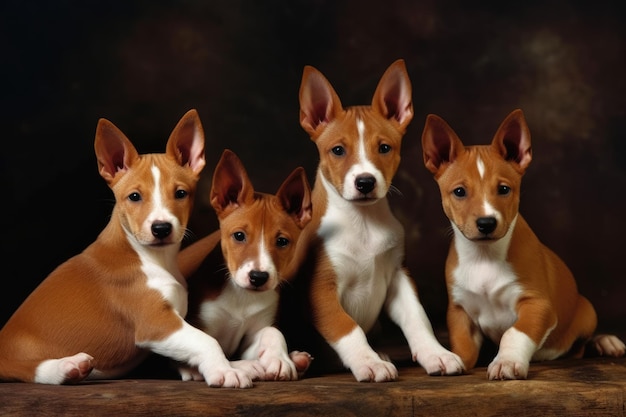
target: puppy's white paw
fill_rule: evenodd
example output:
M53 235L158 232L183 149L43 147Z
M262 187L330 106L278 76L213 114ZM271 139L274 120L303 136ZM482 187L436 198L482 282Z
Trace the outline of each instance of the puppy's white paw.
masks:
M44 361L37 367L34 381L38 383L49 384L72 384L77 383L85 379L90 374L93 369L92 361L94 357L82 352L75 355L58 359L53 359Z
M64 383L76 383L82 381L90 374L93 369L92 360L95 358L85 353L80 353L73 356L62 359L59 367L64 375Z
M239 360L235 361L230 361L232 367L240 370L245 372L253 380L263 380L265 375L265 371L263 366L261 362L257 360Z
M600 355L605 356L620 357L626 355L626 344L617 337L613 335L604 334L600 334L595 336L592 341L593 345L596 350Z
M380 359L374 358L370 358L361 364L353 367L351 370L357 381L362 382L386 382L395 380L398 376L398 372L395 366L390 362Z
M250 388L254 385L252 379L246 371L228 366L229 367L223 367L213 367L202 373L206 382L210 387L237 388Z
M413 359L419 363L424 368L428 375L434 376L447 375L459 375L463 373L465 369L463 362L459 356L444 349L428 354L423 354L414 355Z
M265 374L264 379L270 381L281 381L298 380L298 374L294 362L286 355L282 355L278 356L274 355L262 355L259 359L265 370Z
M255 341L246 352L244 352L243 357L259 359L258 360L263 369L263 372L260 379L268 381L282 381L297 380L308 368L312 359L308 353L304 352L294 351L288 354L286 341L282 333L276 328L272 326L268 326L261 329L255 336Z
M203 381L204 379L203 375L196 369L191 367L179 366L178 369L182 381Z
M529 367L529 363L507 359L501 359L497 356L489 365L487 371L488 379L493 380L505 380L526 379L527 377Z
M314 358L307 352L303 352L295 350L289 353L290 358L294 363L296 367L297 373L298 378L301 378L308 369L310 365Z

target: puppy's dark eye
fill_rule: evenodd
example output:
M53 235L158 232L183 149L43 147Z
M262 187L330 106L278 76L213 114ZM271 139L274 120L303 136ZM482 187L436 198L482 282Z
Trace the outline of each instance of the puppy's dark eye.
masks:
M137 202L142 200L141 194L140 194L137 192L132 192L128 197L128 199L134 202Z
M453 190L453 193L456 197L461 198L465 197L466 195L466 190L462 187L458 187Z
M187 197L188 196L188 192L186 190L182 189L179 189L175 191L175 199L183 199Z
M379 153L384 154L385 154L391 151L391 146L387 144L381 144L379 147Z
M511 192L511 188L505 185L499 185L497 191L498 195L507 195Z
M336 146L331 149L331 151L332 153L337 156L342 156L345 154L345 150L343 146Z
M280 248L283 248L289 245L289 243L290 243L288 239L284 237L278 237L276 240L276 246Z
M239 242L245 242L246 240L246 235L244 232L238 231L239 232L234 232L232 235L235 240Z

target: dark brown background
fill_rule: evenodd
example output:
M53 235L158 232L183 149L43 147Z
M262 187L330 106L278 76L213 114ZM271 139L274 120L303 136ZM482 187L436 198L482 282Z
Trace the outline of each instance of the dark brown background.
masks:
M381 74L395 59L404 57L412 80L415 116L403 143L403 161L394 183L403 195L392 195L391 203L407 231L407 263L419 287L423 304L437 328L443 327L446 299L442 268L450 235L436 184L422 164L420 138L426 114L435 113L446 119L466 143L488 143L502 119L515 108L523 108L532 132L534 158L523 184L522 211L538 236L564 258L578 278L580 290L592 300L600 316L600 327L624 332L626 285L624 274L626 219L626 59L624 14L618 11L619 2L550 1L490 2L390 0L242 1L15 1L3 1L0 11L2 150L0 164L3 194L1 323L54 267L93 242L108 220L113 197L98 173L92 144L98 118L105 117L122 129L142 152L161 152L175 123L189 108L198 108L206 133L208 162L191 228L199 237L215 226L215 217L205 198L213 169L224 147L232 148L244 162L258 190L272 192L297 165L304 165L312 181L318 157L314 146L298 123L298 91L303 65L314 65L330 79L345 104L368 104Z

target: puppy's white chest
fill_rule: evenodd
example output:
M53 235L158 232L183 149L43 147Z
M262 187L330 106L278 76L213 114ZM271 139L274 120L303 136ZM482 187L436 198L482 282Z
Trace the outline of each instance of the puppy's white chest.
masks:
M244 351L248 347L241 344L251 340L243 340L247 335L251 335L262 328L274 324L278 303L278 293L274 291L255 292L238 287L232 283L228 283L216 299L204 301L200 307L199 315L202 330L217 339L225 353L229 357L239 351Z
M162 295L173 307L181 317L186 317L188 306L188 294L186 288L168 271L157 264L149 263L142 266L142 270L148 278L147 283L149 287L158 290Z
M516 303L522 291L517 281L516 275L507 262L484 259L471 262L462 262L453 272L454 282L451 290L454 302L462 306L485 335L494 341L498 342L503 332L513 325L517 318L515 309Z
M322 219L318 233L324 242L325 252L331 262L337 278L337 291L343 307L346 311L365 331L369 331L378 317L386 297L388 285L401 266L403 255L403 229L397 220L392 215L369 218L360 217L358 213L331 207Z
M163 250L152 250L139 243L134 239L129 237L129 242L139 257L141 264L141 269L147 278L147 283L148 287L158 290L162 295L164 299L168 301L179 315L183 318L186 316L188 308L188 293L185 285L185 281L176 263L176 258L178 251L178 246L171 245Z
M345 254L356 260L371 260L373 257L398 251L403 257L403 249L404 229L398 220L393 216L386 199L382 199L369 206L355 206L355 203L347 202L340 197L333 188L325 184L328 191L329 202L326 212L322 218L318 232L326 247ZM389 261L395 263L396 259Z

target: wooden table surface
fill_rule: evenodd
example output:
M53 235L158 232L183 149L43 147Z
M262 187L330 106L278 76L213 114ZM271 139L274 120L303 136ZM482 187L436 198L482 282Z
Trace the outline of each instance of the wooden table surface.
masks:
M28 415L133 416L282 416L437 416L624 416L626 412L626 358L587 358L580 360L562 360L531 364L529 379L518 381L487 381L485 368L476 368L471 374L452 377L429 377L418 365L399 367L400 377L396 382L382 383L357 383L349 373L304 378L293 382L258 382L251 390L210 388L203 382L186 382L170 379L130 379L87 382L71 386L56 386L16 383L0 383L0 416Z

